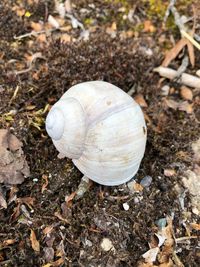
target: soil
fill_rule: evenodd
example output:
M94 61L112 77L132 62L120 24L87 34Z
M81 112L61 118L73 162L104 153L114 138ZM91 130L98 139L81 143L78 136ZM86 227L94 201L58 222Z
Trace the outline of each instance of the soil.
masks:
M173 230L177 238L187 235L183 223L186 219L186 213L190 214L188 221L198 221L198 217L191 212L190 195L186 191L184 211L181 207L176 186L181 183L181 176L185 170L193 168L191 143L199 138L199 129L200 111L198 94L193 100L193 114L167 107L165 103L166 96L161 94L161 88L165 83L172 88L169 98L180 102L180 84L166 80L161 84L159 75L152 70L161 64L166 49L171 45L169 37L173 35L175 39L179 39L178 30L174 27L163 30L161 17L153 10L148 1L73 1L73 15L92 31L88 41L79 40L81 29L71 29L70 34L75 41L61 42L62 31L52 31L47 37L46 42L40 42L35 35L18 39L14 38L32 31L31 22L47 21L48 14L56 15L53 1L10 1L3 0L0 4L0 110L0 127L12 131L23 143L23 150L30 167L31 175L21 184L17 186L17 199L28 197L34 198L34 204L24 204L30 217L26 217L21 209L16 217L16 208L19 202L13 200L6 209L0 209L0 242L11 239L16 241L10 246L0 246L0 266L42 266L48 263L44 249L51 247L55 253L52 262L59 259L59 250L65 254L64 262L58 262L48 266L107 266L138 266L142 258L142 254L149 250L149 243L157 228L156 223L158 219L173 215ZM73 165L69 159L57 159L57 152L45 130L44 123L48 110L72 85L89 80L103 80L114 84L127 92L134 86L135 90L132 96L140 94L145 98L147 105L143 110L147 119L148 138L146 152L139 171L135 178L138 183L147 175L153 178L151 186L131 195L126 186L108 187L92 183L88 192L79 200L73 199L67 207L64 198L73 193L79 185L82 175ZM179 259L186 266L200 266L198 239L193 239L189 245L182 243L176 246ZM156 29L151 32L135 27L133 22L123 19L119 8L124 8L127 15L131 8L135 8L135 21L138 17L142 24L149 19ZM116 252L104 252L100 244L105 237L111 240ZM34 61L29 71L22 73L16 73L28 68L27 57L39 52L43 55ZM30 238L30 229L34 230L36 237L40 244L40 252L34 251ZM196 64L194 70L189 66L186 71L193 74L200 68L199 51L195 50ZM105 31L115 21L117 25L116 38ZM192 5L185 5L181 0L180 11L192 14ZM164 174L165 169L175 169L175 174L169 178ZM20 17L16 12L17 6L29 12ZM120 38L120 33L133 31L133 35ZM43 230L52 225L51 233L45 237ZM170 66L177 69L182 59L178 59ZM45 177L48 181L47 189L41 192ZM5 185L1 185L9 198L10 189ZM129 210L124 210L123 205L126 201L129 205ZM89 12L80 12L85 7ZM60 213L62 218L54 215ZM165 8L168 2L164 1ZM200 8L197 2L196 9Z

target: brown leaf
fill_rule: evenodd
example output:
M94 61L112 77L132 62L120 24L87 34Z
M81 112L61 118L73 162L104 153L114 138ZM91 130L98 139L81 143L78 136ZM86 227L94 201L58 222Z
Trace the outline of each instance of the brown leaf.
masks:
M11 216L10 219L11 222L15 221L19 216L20 214L20 208L21 204L19 202L18 205L15 207Z
M143 95L141 94L137 94L134 98L135 101L142 107L148 107L148 106L145 100Z
M183 99L188 100L192 100L193 99L193 95L192 90L185 86L182 86L180 92L181 95Z
M164 175L168 177L174 176L176 173L177 172L173 169L165 169L164 171Z
M44 228L43 233L44 234L46 235L51 233L53 230L53 226L51 225L52 226L48 226Z
M8 246L13 244L17 242L16 241L15 239L8 239L3 241L3 246Z
M133 185L133 187L134 191L139 192L143 191L143 186L138 183L135 182Z
M192 66L193 68L195 64L195 58L194 47L192 43L188 40L187 41L187 45L188 51L190 62Z
M59 212L55 212L54 215L55 216L62 221L63 221L68 224L70 224L68 220L64 218L63 217Z
M0 189L0 207L4 207L2 208L7 209L7 203L5 198L2 192L1 191Z
M31 210L33 208L35 199L34 197L25 197L21 198L17 198L16 201L21 204L23 203L26 204Z
M169 99L166 99L165 97L164 102L167 106L167 107L172 108L172 109L177 110L177 109L179 105L179 103L173 100Z
M30 239L33 250L37 252L40 252L40 245L37 239L36 238L35 232L31 229Z
M176 43L176 44L171 50L167 52L165 58L162 63L161 66L166 67L169 65L171 61L177 57L180 52L184 47L185 46L186 46L188 41L186 40L188 39L183 38L182 39L177 42L179 43Z
M48 176L46 175L42 175L42 179L44 180L44 183L43 183L41 192L43 193L46 189L47 191L48 182L49 184L48 180Z
M29 176L30 173L28 165L23 154L22 147L21 149L22 143L18 139L7 130L5 129L0 129L0 183L13 184L19 184L23 182L25 177L25 176Z
M182 111L184 111L189 114L193 113L193 104L190 104L186 101L182 102L179 104L179 105L178 109Z
M144 27L143 31L146 32L152 32L150 33L155 32L156 29L155 28L150 20L146 20L145 22L144 20Z
M39 23L36 23L32 21L31 23L31 27L34 31L38 32L42 30L43 26Z
M76 194L76 190L74 193L73 191L70 195L65 197L65 200L68 207L71 207L72 201L74 198Z
M190 227L191 225L192 229L197 230L199 231L200 229L200 224L194 223L190 223Z

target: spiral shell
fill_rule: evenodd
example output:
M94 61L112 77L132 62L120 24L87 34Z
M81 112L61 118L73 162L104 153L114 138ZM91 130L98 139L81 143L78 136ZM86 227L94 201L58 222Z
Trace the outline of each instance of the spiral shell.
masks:
M147 132L144 117L140 107L129 95L117 87L109 83L101 81L93 81L78 84L70 88L51 109L46 120L46 129L58 151L65 156L71 158L76 167L85 175L99 184L108 185L118 185L126 182L132 178L137 172L144 154L146 144Z

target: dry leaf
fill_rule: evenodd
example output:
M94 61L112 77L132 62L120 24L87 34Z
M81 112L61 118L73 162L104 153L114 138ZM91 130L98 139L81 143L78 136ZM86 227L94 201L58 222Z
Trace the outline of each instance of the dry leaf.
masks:
M179 108L179 103L173 100L169 99L166 99L165 97L164 102L167 106L167 107L171 108L175 110L177 110L178 106Z
M51 15L49 15L48 18L48 22L51 26L55 28L59 28L60 26L57 20Z
M68 43L72 41L72 40L71 36L65 33L63 34L62 34L60 39L62 43Z
M70 195L65 197L65 199L67 206L71 206L72 201L74 198L76 194L76 192L72 192Z
M137 94L134 98L135 101L142 107L148 107L148 106L142 94Z
M192 90L185 86L182 86L180 92L181 95L183 99L188 100L192 100L193 99L193 95Z
M164 171L164 175L168 177L174 176L176 173L177 172L173 169L165 169Z
M143 190L143 186L136 182L133 184L133 187L134 191L139 192L141 192Z
M64 223L70 224L68 220L64 218L63 217L59 212L55 212L54 215L62 221L66 222Z
M52 226L48 226L44 228L43 233L44 234L46 235L51 233L53 230L53 226L51 225Z
M193 104L190 104L186 101L182 102L179 104L179 105L178 109L182 111L184 111L189 114L193 113Z
M155 32L156 29L155 28L150 20L146 20L145 22L144 20L144 27L143 31L146 32L152 32L150 33Z
M40 252L40 245L37 239L36 238L35 232L31 229L30 239L33 250L37 252Z
M170 64L171 61L177 57L177 56L187 43L187 39L183 38L182 39L177 42L179 43L176 43L176 44L171 50L167 52L165 58L162 63L161 66L166 67Z
M200 224L194 223L190 223L190 227L191 225L192 229L197 230L199 231L200 229Z
M141 256L145 259L145 262L150 263L154 263L152 262L156 261L157 255L159 251L159 248L158 247L154 248L153 248L149 250Z
M192 66L193 68L195 64L195 58L194 47L192 43L188 40L187 41L187 45L188 51L190 62Z
M48 181L48 176L46 175L42 175L42 179L46 182L43 183L41 192L43 193L46 189L47 191Z
M13 244L17 242L16 241L15 239L8 239L3 241L3 246L8 246Z
M22 143L12 134L10 134L8 130L4 129L0 129L0 183L13 184L19 184L23 182L25 177L25 176L29 176L30 172L29 173L29 168L24 156L21 146L22 146Z
M39 24L41 23L36 23L32 21L31 22L31 28L36 32L38 32L42 30L43 29L43 25Z
M0 190L0 207L3 207L4 208L7 209L7 203L6 200L2 192L1 192L1 190ZM0 188L1 189L1 188Z

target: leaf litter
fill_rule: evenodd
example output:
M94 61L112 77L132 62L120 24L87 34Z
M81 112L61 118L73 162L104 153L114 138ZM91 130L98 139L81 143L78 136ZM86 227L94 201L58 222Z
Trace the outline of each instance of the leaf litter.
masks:
M1 103L1 127L5 129L11 127L24 145L23 149L31 169L31 176L18 186L18 191L2 183L3 196L8 204L7 210L2 209L0 215L4 225L3 241L12 240L7 242L10 250L4 249L0 259L2 265L10 260L10 264L36 266L87 266L91 265L114 266L182 266L188 262L194 264L197 244L195 236L198 226L196 205L191 208L189 191L185 192L183 209L179 201L180 195L174 188L179 183L182 170L190 168L194 158L191 154L190 142L195 141L198 135L199 104L197 92L186 85L191 92L181 93L182 79L178 85L175 80L164 82L169 84L169 93L161 96L158 76L151 71L163 61L159 55L163 54L164 47L158 47L157 40L162 30L158 25L160 21L146 16L148 6L138 1L134 1L134 7L127 2L126 6L119 1L97 1L86 5L85 1L66 1L57 8L49 1L29 1L25 8L23 2L9 14L9 6L4 17L12 15L12 24L7 24L10 31L4 35L3 59L1 83L4 94ZM75 194L81 175L69 161L57 159L57 153L44 131L44 121L47 111L70 86L79 82L93 79L101 79L114 83L128 92L134 87L131 94L134 97L140 96L148 126L148 138L147 151L141 169L137 175L131 195L126 187L107 188L94 184L82 199L77 200ZM101 250L101 241L105 238L110 240L117 253ZM159 228L155 222L171 213L176 212L171 223L168 219L168 224ZM175 69L182 65L183 50L171 62ZM199 57L195 50L190 49L189 56L191 62L195 51L196 68L200 68L198 61ZM153 178L146 188L141 182L146 175ZM150 249L154 251L146 263L142 255ZM164 43L168 46L173 38L169 30L170 39L165 36ZM184 65L185 71L194 74L189 65ZM37 58L30 64L33 55L41 55L45 58ZM24 62L6 63L21 58ZM125 201L130 209L122 208ZM93 245L87 246L85 240L89 240ZM21 75L14 75L17 71L22 71ZM52 24L47 21L52 16ZM0 32L6 30L3 25ZM198 164L196 155L194 164ZM9 197L6 190L10 190ZM185 245L186 240L189 245Z

